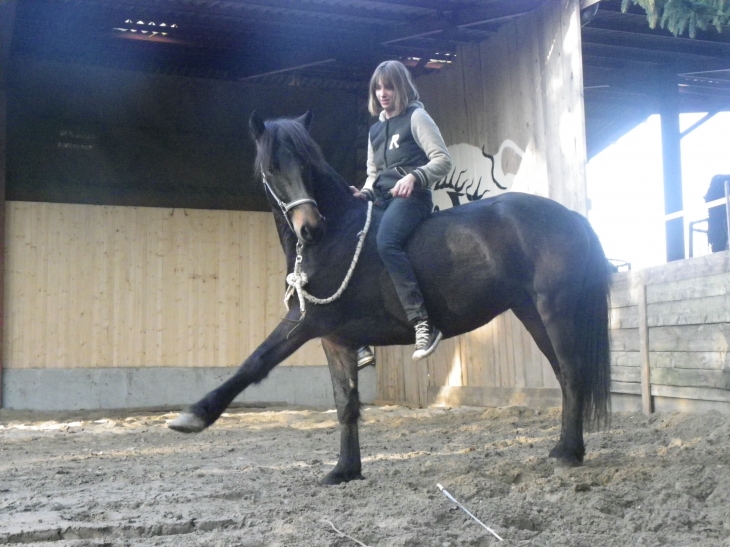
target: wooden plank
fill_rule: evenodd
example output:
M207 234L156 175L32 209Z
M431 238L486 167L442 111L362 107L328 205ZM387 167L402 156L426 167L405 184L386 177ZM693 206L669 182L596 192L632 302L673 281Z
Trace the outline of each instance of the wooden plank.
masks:
M641 354L637 351L630 352L618 351L611 351L611 366L634 367L638 370L641 366ZM655 354L653 354L651 359L654 359Z
M696 352L652 352L652 365L656 368L713 369L725 369L730 370L730 353L726 350L722 351Z
M112 293L109 282L110 270L110 241L107 235L110 227L107 218L110 211L105 207L93 207L91 211L90 230L93 235L92 256L92 269L93 273L90 288L94 296L90 312L92 317L90 338L91 348L90 367L98 367L109 366L107 357L110 346L110 301Z
M656 397L664 397L710 401L730 402L730 391L703 387L680 387L655 384L652 387L652 395Z
M650 327L676 325L695 325L711 323L725 323L730 322L730 293L724 295L695 298L650 304L647 311L648 315L648 323Z
M610 331L610 345L611 351L620 351L627 352L634 351L638 352L640 348L639 328L635 329L615 329Z
M92 288L95 283L96 274L95 269L95 242L96 234L93 230L95 225L95 211L99 207L83 207L79 212L82 219L81 231L82 235L82 246L80 251L85 258L87 266L80 274L79 290L85 292L84 304L79 311L80 315L76 338L82 339L83 349L80 356L78 366L85 365L91 368L93 357L93 343L94 321L93 314L94 304L97 297Z
M638 312L639 318L639 349L641 365L641 376L642 410L645 415L651 414L653 410L651 394L651 373L649 347L649 332L647 320L646 286L641 284L639 294Z
M25 362L29 358L31 334L19 327L25 323L24 318L25 310L33 309L34 303L33 298L36 294L37 274L34 270L35 253L28 236L32 233L31 227L34 220L30 215L23 215L21 211L25 204L8 202L7 219L5 266L6 274L5 279L6 303L3 320L5 328L3 350L3 362L5 368L24 368ZM8 321L12 317L14 321Z
M647 285L653 285L661 283L665 283L697 278L730 272L730 253L722 252L688 259L675 261L662 265L642 270L642 274L644 281Z
M618 382L640 383L642 380L642 371L640 367L611 366L611 379Z
M505 326L505 338L504 342L506 351L507 387L516 387L516 369L518 365L515 354L516 342L516 336L513 321L515 319L513 313L509 310L502 315Z
M511 129L515 133L510 137L527 153L522 157L511 190L547 195L549 191L546 157L540 152L545 150L548 138L545 117L543 98L538 92L543 75L539 38L539 27L542 23L539 15L531 13L514 20L515 28L511 50L515 57L510 72L516 79L514 85L521 93L520 104L511 110L515 114L521 114Z
M616 381L612 380L610 389L611 393L620 393L637 395L641 395L641 384L638 382L634 383L630 382L626 382Z
M647 303L652 304L660 302L681 301L716 296L725 296L730 294L730 273L724 272L719 274L709 275L703 275L686 279L655 284L649 286L647 290Z
M612 275L612 290L620 292L642 284L650 286L647 299L649 303L674 299L673 293L684 290L687 297L698 297L722 294L723 280L730 272L730 261L728 253L722 252L682 260L678 260L658 266L633 271L616 273Z
M529 338L529 335L521 323L511 311L509 313L512 330L513 362L513 367L514 377L513 382L515 387L527 387L527 368L525 346L525 338Z
M713 388L725 390L730 390L730 370L714 370L692 369L666 368L653 368L651 371L651 382L667 386L684 387L694 387Z
M543 62L541 91L544 102L546 126L550 128L560 128L563 106L559 95L563 92L564 78L560 57L562 53L562 47L560 34L559 3L553 2L542 6L543 23L540 28L542 39L541 50ZM563 153L561 149L561 138L557 135L548 135L556 138L548 138L546 144L546 156L549 190L548 196L561 202L562 194L559 184L563 177L562 168Z
M730 324L726 323L719 324L660 327L651 328L649 332L649 346L651 352L662 351L710 352L727 349L727 341L730 336Z
M494 349L490 342L492 335L492 326L491 323L464 335L463 336L463 353L466 364L467 372L466 376L467 378L465 385L472 385L477 386L489 385L489 377L493 376L493 357Z
M612 309L630 306L636 306L638 303L638 285L633 285L626 288L620 288L612 287L610 295L610 306Z
M164 275L165 249L167 238L164 232L164 220L167 213L167 209L148 209L149 219L147 226L147 256L146 261L147 265L146 274L148 279L146 297L148 301L145 309L146 315L145 324L146 322L145 343L146 353L145 366L161 365L163 361L163 350L164 346L163 329L164 286L166 282Z
M617 307L611 307L609 311L610 315L610 329L631 329L639 327L639 321L638 306L634 305L633 306Z
M612 275L612 304L614 293L619 296L624 292L636 287L641 284L653 285L683 281L724 274L730 272L730 253L721 252L703 256L674 261L658 266L632 271L616 273Z
M47 255L48 259L46 294L47 299L45 344L43 346L45 350L45 357L43 365L46 368L56 367L59 360L59 350L62 345L59 340L58 330L60 301L59 296L59 284L61 253L63 238L61 234L64 213L68 211L67 209L60 209L49 205L46 209L48 213L47 237L48 241ZM49 214L54 210L57 214Z

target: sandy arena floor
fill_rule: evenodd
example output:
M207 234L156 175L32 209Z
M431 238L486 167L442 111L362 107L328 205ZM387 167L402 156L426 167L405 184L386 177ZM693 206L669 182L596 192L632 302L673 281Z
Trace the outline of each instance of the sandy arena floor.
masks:
M503 546L584 546L588 547L673 546L730 547L730 417L719 415L664 415L616 414L610 432L588 434L585 466L570 470L556 469L546 457L558 434L559 409L540 412L517 408L495 409L409 409L401 407L367 407L362 414L361 435L365 480L335 487L319 487L318 480L334 465L340 441L335 411L277 408L232 410L201 435L185 436L166 429L165 422L176 414L126 411L52 414L0 411L0 544L76 546L290 546L315 547L377 546L444 547L495 545L498 541L447 500L436 488L437 482L505 539ZM325 520L361 543L337 534Z

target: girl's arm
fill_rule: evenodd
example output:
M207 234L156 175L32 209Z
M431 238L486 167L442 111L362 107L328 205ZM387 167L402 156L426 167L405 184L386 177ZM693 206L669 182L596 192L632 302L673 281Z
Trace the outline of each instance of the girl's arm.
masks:
M416 142L426 154L430 160L426 165L418 167L413 172L420 187L429 188L437 181L447 176L452 167L452 160L439 129L429 114L423 108L417 108L413 113L411 119L411 130Z
M377 176L377 168L375 164L374 153L370 138L368 135L368 148L366 168L367 178L365 183L361 191L366 196L368 200L373 201L375 196L373 186Z

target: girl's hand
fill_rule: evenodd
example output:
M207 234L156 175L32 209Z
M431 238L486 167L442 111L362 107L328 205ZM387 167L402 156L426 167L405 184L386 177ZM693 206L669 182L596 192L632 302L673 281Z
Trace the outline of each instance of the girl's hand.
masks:
M416 177L411 173L410 173L399 180L392 189L391 194L396 197L409 198L416 184Z
M357 188L353 186L349 186L351 191L354 196L360 199L367 200L367 196L363 193Z

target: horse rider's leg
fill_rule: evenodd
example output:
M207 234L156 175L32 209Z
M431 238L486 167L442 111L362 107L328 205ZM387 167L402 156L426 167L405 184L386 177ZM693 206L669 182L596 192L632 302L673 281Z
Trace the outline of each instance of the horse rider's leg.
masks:
M178 417L168 423L168 427L174 430L185 433L194 433L199 432L213 424L237 396L249 385L262 381L272 369L295 351L307 341L314 337L303 323L296 327L294 322L283 320L258 348L245 360L234 375L220 386L207 394L200 400L181 413Z
M357 350L343 346L324 337L322 343L327 359L332 379L334 395L341 432L341 442L339 459L336 465L322 480L322 484L338 484L352 480L363 479L361 472L361 459L359 442L358 423L360 415L360 404L358 387Z
M384 213L376 237L377 250L394 285L399 299L409 320L414 326L416 322L427 318L425 306L416 275L405 251L405 245L413 232L421 222L427 218L432 208L432 203L429 191L419 191L414 193L408 198L394 198L390 203Z
M563 465L572 466L580 465L585 454L583 431L584 388L582 380L581 368L584 364L578 360L575 320L575 307L576 297L567 289L554 292L548 295L538 293L537 308L559 363L559 379L563 395L562 426L560 439L549 455Z
M520 304L516 305L511 308L516 317L520 320L535 342L538 348L545 356L548 360L561 387L562 405L563 410L568 406L565 389L559 361L547 331L540 315L536 307L531 298L528 295ZM563 432L566 428L565 420L567 415L564 411L563 413L560 439L558 444L562 443L563 436Z

